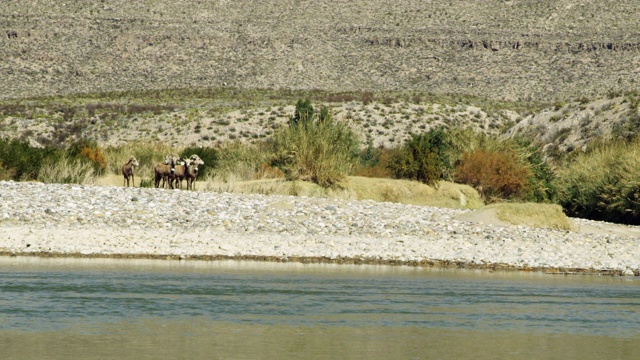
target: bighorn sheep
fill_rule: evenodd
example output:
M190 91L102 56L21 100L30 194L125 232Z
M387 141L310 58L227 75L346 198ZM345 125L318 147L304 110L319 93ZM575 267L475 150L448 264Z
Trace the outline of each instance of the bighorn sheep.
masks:
M167 181L169 177L175 172L175 165L179 158L177 155L170 154L165 157L164 163L160 163L155 166L154 170L155 176L155 180L154 184L156 188L158 188L161 180L163 180L163 189L165 186L165 182L169 183L170 188L173 188L171 181Z
M122 168L122 174L124 178L123 182L123 186L129 187L129 178L131 178L132 184L134 188L135 186L134 173L134 168L135 166L139 166L139 164L137 160L134 156L131 156L128 161L128 162L123 165Z
M169 180L171 183L174 179L175 180L175 184L174 188L177 188L176 187L180 189L182 188L182 180L184 180L188 165L190 161L189 159L184 159L180 161L179 160L175 168L175 170L173 174L169 176Z
M198 155L194 154L186 160L185 169L186 169L185 176L187 183L187 190L192 189L190 190L195 190L195 183L198 172L198 165L204 165L204 162Z

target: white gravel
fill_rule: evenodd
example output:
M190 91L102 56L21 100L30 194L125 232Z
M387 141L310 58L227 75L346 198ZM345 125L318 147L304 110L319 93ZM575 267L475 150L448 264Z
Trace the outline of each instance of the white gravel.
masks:
M196 192L173 190L50 184L27 182L0 181L0 255L152 257L215 259L219 258L260 259L275 261L322 261L521 269L568 273L603 273L640 275L640 237L614 234L595 234L530 228L522 226L501 226L454 220L455 215L470 211L367 201L346 201L316 198ZM598 224L586 220L574 219L579 224Z

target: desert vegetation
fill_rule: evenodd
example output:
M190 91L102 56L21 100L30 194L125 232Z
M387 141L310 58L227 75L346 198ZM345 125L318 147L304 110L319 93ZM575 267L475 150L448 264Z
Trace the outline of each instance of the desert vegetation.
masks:
M336 109L325 105L315 106L306 98L290 105L293 110L282 125L272 128L270 136L249 141L230 139L206 146L173 144L163 141L131 141L125 144L100 146L95 140L78 140L68 143L76 134L70 134L63 143L33 146L26 138L0 139L0 179L92 184L121 173L123 163L133 155L141 165L136 170L140 186L151 187L156 182L155 165L164 162L166 154L177 154L176 159L185 159L196 153L205 165L198 169L199 190L274 193L297 195L361 198L412 203L436 194L449 192L456 201L445 206L478 206L483 203L534 202L560 205L570 215L632 224L639 223L640 203L639 187L640 169L637 163L638 137L618 137L615 141L602 138L591 143L587 151L560 152L550 156L535 138L521 136L506 136L506 131L495 133L482 131L473 127L449 127L442 125L411 132L410 137L391 146L377 145L369 138L362 136L354 123L342 117L336 117ZM432 190L409 191L401 183ZM450 189L453 182L474 190ZM187 127L202 120L196 117L185 123ZM13 116L23 116L26 108L15 110Z

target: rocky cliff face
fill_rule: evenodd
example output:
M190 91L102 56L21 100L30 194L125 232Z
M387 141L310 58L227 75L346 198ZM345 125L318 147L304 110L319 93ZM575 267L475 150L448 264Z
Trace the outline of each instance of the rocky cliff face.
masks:
M422 0L374 1L284 0L280 1L108 0L99 1L5 0L0 8L0 97L5 98L85 92L121 91L135 89L233 86L243 88L277 88L338 90L413 91L469 94L509 100L556 100L570 97L595 96L611 91L635 90L640 79L640 25L636 15L640 1L610 2L557 0L529 1L426 1Z

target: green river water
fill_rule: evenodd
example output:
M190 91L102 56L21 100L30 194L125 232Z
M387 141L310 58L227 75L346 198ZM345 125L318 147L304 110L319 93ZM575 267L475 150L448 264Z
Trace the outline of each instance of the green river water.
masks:
M636 359L640 358L640 279L596 276L560 276L532 273L429 269L399 266L388 266L245 262L237 261L180 261L1 257L0 262L0 359Z

